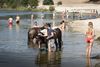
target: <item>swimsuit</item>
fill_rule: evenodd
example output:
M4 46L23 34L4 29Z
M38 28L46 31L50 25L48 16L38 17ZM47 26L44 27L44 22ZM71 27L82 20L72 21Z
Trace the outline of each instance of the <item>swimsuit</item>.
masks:
M92 32L86 32L86 34L87 34L92 37L86 37L86 42L88 43L92 43L93 41Z
M93 38L88 38L87 36L86 41L88 43L92 43L93 42Z
M8 21L8 25L11 26L13 25L13 22L12 21Z

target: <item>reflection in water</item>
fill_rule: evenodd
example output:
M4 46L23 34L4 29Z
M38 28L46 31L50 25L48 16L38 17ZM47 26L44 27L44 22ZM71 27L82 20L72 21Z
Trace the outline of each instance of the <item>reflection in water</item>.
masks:
M91 60L91 58L87 57L86 60L86 67L92 67Z
M10 30L12 30L12 26L10 24L9 29Z
M19 24L16 24L16 31L19 32L20 26Z
M94 67L100 67L100 62L96 64L95 65Z
M52 67L61 67L61 52L60 51L56 52L48 52L40 51L36 59L36 64L40 67L49 67L47 66Z

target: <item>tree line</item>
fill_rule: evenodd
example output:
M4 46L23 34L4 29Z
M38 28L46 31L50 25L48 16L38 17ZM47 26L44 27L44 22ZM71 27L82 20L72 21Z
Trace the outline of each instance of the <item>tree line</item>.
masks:
M36 0L0 0L0 8L16 8L21 6L26 7L31 6L29 7L33 7L34 5L34 7L38 6L38 2L40 1Z
M26 7L32 7L30 8L34 7L37 7L39 2L39 0L0 0L0 8L16 8L21 6ZM54 4L53 0L44 0L43 3L45 5L54 5Z

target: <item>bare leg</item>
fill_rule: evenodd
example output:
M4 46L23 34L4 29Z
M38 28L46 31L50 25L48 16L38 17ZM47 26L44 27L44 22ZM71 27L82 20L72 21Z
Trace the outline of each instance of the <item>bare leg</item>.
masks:
M86 56L90 58L91 54L92 48L93 43L89 43L86 50Z
M86 57L88 57L89 53L89 42L86 48Z
M93 43L90 43L89 46L89 58L91 55L92 47Z
M86 67L91 67L92 65L91 64L91 60L88 56L86 59Z
M51 45L50 47L51 43L49 39L48 44L48 50L50 53L51 49Z
M40 41L38 42L39 48L40 50L41 47L41 42Z

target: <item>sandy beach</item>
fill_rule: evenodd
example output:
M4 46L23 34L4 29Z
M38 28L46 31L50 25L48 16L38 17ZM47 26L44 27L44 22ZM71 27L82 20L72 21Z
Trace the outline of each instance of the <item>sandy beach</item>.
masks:
M95 38L99 37L100 35L100 18L97 18L95 19L82 20L77 20L72 22L71 25L72 26L74 31L78 31L84 34L85 34L85 32L88 26L87 27L88 23L89 22L93 22L96 36Z

